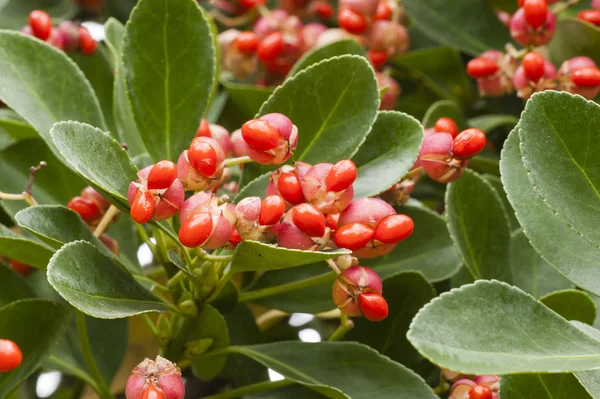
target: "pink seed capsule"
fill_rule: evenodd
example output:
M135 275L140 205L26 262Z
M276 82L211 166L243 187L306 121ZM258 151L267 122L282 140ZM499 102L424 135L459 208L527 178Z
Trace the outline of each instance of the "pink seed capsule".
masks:
M165 399L184 399L185 393L185 387L181 375L181 371L175 364L158 355L155 361L147 358L135 367L127 381L125 393L127 399L142 399L145 392L149 389L155 389L162 393Z

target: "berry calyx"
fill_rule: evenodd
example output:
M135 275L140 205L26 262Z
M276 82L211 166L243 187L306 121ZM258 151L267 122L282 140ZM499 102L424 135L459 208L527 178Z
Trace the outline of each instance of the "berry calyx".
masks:
M141 399L165 399L165 398L162 392L157 389L154 385L150 384L147 389L146 389L142 395Z
M451 134L454 139L459 133L459 129L456 123L450 118L446 117L442 117L437 120L434 126L435 132L445 132Z
M529 52L524 56L522 63L524 69L525 75L528 79L534 82L538 82L545 74L545 62L544 57L540 54L536 52Z
M326 223L325 216L317 208L310 204L304 203L296 206L291 210L292 214L292 220L297 228L310 237L321 237L325 234L326 228Z
M338 18L338 24L344 29L350 33L355 34L361 34L365 32L367 28L367 21L365 17L361 14L349 8L345 8L339 11Z
M283 52L285 44L282 34L279 32L273 32L267 36L258 43L257 50L257 55L260 60L264 62L272 61L276 58Z
M546 0L525 0L523 4L525 19L530 26L536 29L540 28L545 24L547 16L548 10L548 5Z
M10 267L18 274L24 277L32 273L35 269L28 265L19 261L12 259L11 259L9 263Z
M289 172L282 172L277 184L277 187L280 194L289 204L295 205L303 203L305 199L304 195L301 188L301 184L297 174L293 171Z
M379 322L383 320L388 316L389 310L387 302L383 296L376 292L364 292L359 295L358 300L359 308L363 316L370 321Z
M384 1L380 1L377 6L376 14L374 19L377 20L390 20L392 17L393 11L388 2Z
M21 351L17 344L11 340L5 339L0 339L0 373L10 372L16 368L21 364L23 356Z
M499 69L497 63L489 59L483 58L478 57L473 59L468 63L466 68L467 72L471 77L476 78L481 78L490 76L496 73Z
M258 39L257 35L253 32L249 31L245 31L240 33L237 37L235 41L235 45L238 51L242 53L248 54L255 53L258 48Z
M342 160L333 165L333 166L328 173L325 180L327 191L339 192L347 189L355 182L357 175L357 169L355 164L349 160Z
M200 137L193 140L188 150L188 157L190 165L204 176L209 177L213 176L216 172L218 167L218 157L217 152L211 143L203 139L203 137Z
M335 233L334 240L337 247L353 250L357 250L366 246L369 241L373 238L375 230L372 228L361 223L349 223L339 228Z
M97 43L86 28L82 26L79 27L80 41L80 49L82 53L86 55L90 55L94 53L97 47Z
M130 213L131 217L139 224L144 224L148 222L152 217L154 213L156 207L156 203L152 195L149 191L145 191L139 190L132 201Z
M199 212L192 215L181 225L178 235L180 241L184 246L192 248L198 246L207 241L211 234L213 229L213 223L211 214L207 212Z
M374 67L378 70L382 69L385 65L387 61L388 55L387 51L375 50L370 50L367 54L368 59L370 60Z
M258 119L247 121L242 127L242 136L247 145L255 149L266 151L277 147L279 139L279 133L275 127L270 123L266 121Z
M397 243L409 237L412 233L414 229L414 221L409 216L401 214L396 215L390 215L383 219L377 226L374 233L373 238L384 243Z
M102 211L99 206L96 202L90 199L81 196L77 196L68 201L67 207L72 210L79 214L82 219L87 223L91 223L99 220L102 216Z
M600 85L600 69L593 67L585 67L574 71L571 76L573 83L578 86L585 87L594 87Z
M177 177L177 169L176 165L172 162L167 160L163 160L155 164L150 171L147 180L147 185L148 189L166 189L170 187Z
M467 159L471 158L483 150L486 144L486 135L479 129L472 128L462 131L453 141L453 148L452 146L453 155L458 158Z
M29 15L28 20L34 36L41 40L47 40L50 36L53 27L51 17L45 12L41 10L33 10Z
M581 11L578 15L579 19L584 21L595 25L600 26L600 10L599 10L593 9L595 10L587 10Z
M264 226L265 225L272 225L278 222L281 218L285 212L285 202L281 196L275 195L271 195L262 200L260 209L259 218L259 224Z
M490 388L480 385L476 385L470 389L468 393L469 397L469 399L493 399L493 394Z
M210 126L209 122L205 119L202 119L196 133L195 137L212 137Z

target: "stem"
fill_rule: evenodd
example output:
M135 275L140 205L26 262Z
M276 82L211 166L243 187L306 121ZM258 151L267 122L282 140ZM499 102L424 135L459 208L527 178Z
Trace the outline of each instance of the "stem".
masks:
M120 213L119 209L112 205L111 205L98 224L94 231L94 236L98 238L104 233L109 225L113 220L115 216L116 216Z
M87 368L92 377L95 381L97 385L97 392L101 399L114 399L114 397L110 391L99 370L93 355L91 346L88 337L85 316L82 312L76 310L76 325L82 353Z
M227 262L233 259L233 255L213 255L208 253L202 249L198 249L197 252L199 257L203 259L208 261L219 262Z
M242 387L226 392L206 397L203 399L229 399L238 398L246 395L279 388L291 385L295 383L294 381L286 379L276 381L266 381L253 384Z
M168 236L182 251L185 259L186 265L189 265L188 266L192 264L192 260L187 248L181 244L181 243L176 235L166 227L164 226L160 223L154 223L155 228L156 227Z
M246 302L269 296L271 296L291 291L293 291L334 280L336 276L336 274L332 272L324 274L290 283L280 285L257 290L242 292L240 293L238 298L239 302Z
M331 259L327 259L326 261L331 269L338 275L342 273L341 272L339 268L335 262Z
M86 372L80 368L73 365L65 361L60 358L51 355L47 360L48 364L57 368L60 370L64 370L80 379L91 387L94 391L98 392L99 390L98 386L93 378Z
M337 341L342 340L347 332L351 330L354 326L354 322L350 319L348 317L346 314L342 313L340 317L340 326L334 332L330 337L328 341Z
M141 314L142 318L142 319L154 337L157 342L159 341L158 337L158 333L156 327L149 316L146 314Z
M231 279L235 273L231 268L221 277L221 278L217 284L217 285L213 291L210 295L206 300L206 302L210 302L214 300L220 293L227 284Z
M249 163L254 161L248 156L243 156L241 157L226 159L224 162L225 167L229 167L235 165L237 165Z

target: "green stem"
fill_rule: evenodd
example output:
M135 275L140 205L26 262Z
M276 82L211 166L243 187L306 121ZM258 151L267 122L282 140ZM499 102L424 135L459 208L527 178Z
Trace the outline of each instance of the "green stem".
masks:
M114 399L114 397L110 391L99 370L93 355L91 346L88 337L85 316L82 312L76 310L76 325L81 349L87 369L91 376L96 381L98 395L103 399Z
M231 166L249 163L254 161L248 156L244 156L240 157L227 159L224 162L225 167L229 167Z
M205 251L202 249L198 249L197 253L200 258L208 261L219 262L229 262L232 258L233 260L233 255L216 255L210 254Z
M305 288L322 283L333 281L336 277L336 272L330 272L324 274L290 283L280 285L257 290L248 291L239 293L239 302L243 302L250 301L265 297Z
M90 386L94 391L98 392L99 390L98 386L93 378L86 372L80 368L73 365L55 356L50 356L47 360L48 365L55 367L59 370L77 377Z
M353 320L350 320L346 314L342 313L340 317L340 326L334 332L330 337L328 341L338 341L342 340L347 332L351 330L354 326Z
M187 248L181 244L181 243L178 238L171 230L160 223L154 223L155 228L156 227L169 237L181 250L183 254L185 259L186 265L190 265L192 264L192 260Z
M295 383L294 381L286 379L276 381L266 381L249 385L242 387L226 392L206 397L203 399L229 399L238 398L247 395L264 391L271 390L291 385Z
M210 295L206 300L206 302L210 302L214 300L220 293L227 284L231 279L235 273L231 268L221 277L221 278L217 284L217 285L213 291Z

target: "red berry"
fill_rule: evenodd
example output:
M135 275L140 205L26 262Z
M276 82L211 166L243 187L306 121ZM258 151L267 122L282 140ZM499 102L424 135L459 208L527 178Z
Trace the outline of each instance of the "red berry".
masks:
M397 243L409 237L412 233L414 229L414 222L409 216L401 214L396 215L391 215L384 218L377 226L373 238L384 243Z
M151 193L147 191L138 190L131 205L130 215L136 222L140 224L144 224L148 222L152 217L155 211L156 203Z
M67 207L78 213L83 220L88 223L96 221L102 217L102 211L99 205L94 201L90 199L79 196L76 196L68 202Z
M258 58L262 61L272 61L277 57L283 52L285 43L282 34L279 32L273 32L265 37L259 44L258 42L257 52Z
M496 73L500 69L496 62L485 58L478 57L471 60L467 65L467 72L471 77L476 78L488 77Z
M259 5L264 5L266 1L262 0L240 0L240 3L244 8L249 9Z
M493 399L493 394L490 388L480 385L476 385L470 389L468 393L469 395L469 399Z
M548 5L546 0L525 0L523 4L525 19L529 25L536 29L542 27L545 23L547 18L548 10Z
M388 55L386 51L374 50L370 50L367 54L368 59L370 60L374 67L378 70L382 69L385 65L387 61Z
M0 373L3 373L11 371L18 367L21 364L23 356L21 351L17 344L10 340L6 339L0 339Z
M85 198L91 200L95 202L99 205L101 209L106 210L111 206L110 202L105 199L100 193L90 186L86 186L81 192L80 195Z
M383 296L376 292L364 292L359 295L358 301L359 305L359 308L363 316L370 321L378 322L384 320L388 315L389 310L387 302Z
M258 46L258 40L257 35L253 32L250 31L240 32L235 41L235 44L238 51L242 53L256 53Z
M592 24L600 26L600 10L592 9L594 10L587 10L581 11L578 15L579 19Z
M213 230L213 223L211 214L207 212L200 212L190 216L181 226L178 234L180 242L185 246L191 248L196 247L208 240Z
M11 268L18 274L25 277L26 276L33 272L35 269L28 265L13 259L9 262Z
M593 67L585 67L574 71L571 76L573 83L578 86L585 87L594 87L600 85L600 69Z
M343 226L338 229L334 237L334 241L337 247L353 250L357 250L366 246L369 241L373 238L374 233L374 229L361 223L351 223Z
M332 6L328 3L325 1L321 1L323 2L317 2L314 10L316 15L321 18L324 19L329 20L333 16L334 10L333 6Z
M45 12L41 10L33 10L29 15L29 24L32 30L34 36L44 41L48 39L53 28L51 17Z
M163 160L155 164L150 171L147 180L148 180L147 185L148 189L166 189L170 187L177 177L177 169L176 165L172 162L167 160Z
M82 53L86 55L90 55L94 53L97 47L97 43L86 28L82 26L79 27L80 39L80 49Z
M442 117L437 120L434 126L435 132L445 132L451 134L454 139L458 135L459 131L457 124L450 118L446 117Z
M524 69L525 75L528 79L534 82L538 82L545 74L545 62L544 57L540 54L536 52L529 52L524 56L522 63Z
M375 16L375 20L390 20L392 16L393 12L393 11L388 2L384 1L380 1L377 6L376 14Z
M486 135L479 129L472 128L462 131L453 141L453 156L460 158L467 159L471 158L481 151L482 151L486 144Z
M212 137L212 136L209 123L206 119L202 119L199 126L197 131L195 137Z
M155 388L153 384L150 384L146 390L142 393L141 399L165 399L164 394L156 388Z
M365 17L359 13L349 8L345 8L339 11L338 18L338 24L344 29L350 33L355 34L361 34L365 32L367 28L367 22Z
M239 233L237 229L234 227L232 230L232 231L228 240L233 246L237 246L242 240L242 238Z
M322 212L312 205L305 203L296 206L291 210L292 214L292 219L296 227L310 237L321 237L325 234L326 228L326 222L325 217Z
M211 144L200 139L194 139L191 144L188 150L188 159L193 168L206 177L212 177L216 172L218 167L217 163L218 157L216 151Z
M281 218L285 212L285 203L282 197L278 195L271 195L262 200L259 215L259 225L272 225L278 222Z
M273 125L266 121L258 119L247 121L242 127L242 136L247 145L255 149L266 151L277 147L279 140L279 133Z
M342 160L333 165L333 166L328 173L325 180L327 191L339 192L348 189L353 184L356 179L357 173L357 169L354 163L349 160Z
M326 217L326 223L327 227L331 229L333 231L337 231L338 229L338 223L340 214L339 213L337 214L328 214Z
M292 171L293 172L283 172L279 178L277 186L279 192L282 197L289 203L293 205L299 204L305 201L305 198L301 188L301 184L298 177L296 173Z

